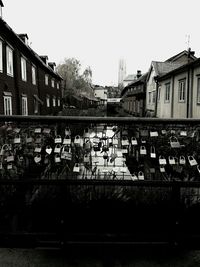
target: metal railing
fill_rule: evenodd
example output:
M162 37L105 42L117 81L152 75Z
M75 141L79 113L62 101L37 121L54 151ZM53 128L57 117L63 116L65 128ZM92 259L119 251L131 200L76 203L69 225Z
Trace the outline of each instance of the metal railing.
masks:
M28 242L33 245L50 244L53 240L57 244L86 242L91 243L142 243L146 242L191 244L195 241L198 245L200 235L199 231L200 177L199 169L200 159L200 141L199 136L200 120L192 119L178 120L174 119L132 118L80 117L0 116L0 233L2 246L16 241L15 245Z

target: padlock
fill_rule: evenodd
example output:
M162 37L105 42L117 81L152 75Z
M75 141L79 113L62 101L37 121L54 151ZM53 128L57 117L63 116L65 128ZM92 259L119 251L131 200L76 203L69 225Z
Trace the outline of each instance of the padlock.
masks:
M84 135L83 133L84 138L89 138L90 136L89 128L86 128L84 131Z
M16 135L14 138L13 143L16 144L20 144L21 143L21 139L20 135Z
M160 172L163 173L165 172L165 168L164 165L161 165L160 168Z
M64 145L61 152L61 159L69 160L73 160L72 159L71 147L68 145Z
M141 129L140 132L140 136L143 137L148 137L148 130L146 129Z
M42 149L41 144L40 146L39 144L35 146L34 152L36 153L40 153Z
M132 137L131 140L131 144L133 145L137 145L138 143L136 137Z
M163 157L165 156L159 156L159 164L162 165L166 165L167 163L165 158Z
M96 135L95 135L92 140L93 144L99 144L100 140L100 138Z
M129 141L127 136L122 136L122 141L121 142L122 146L128 146L129 145Z
M187 131L183 130L181 131L180 132L180 136L186 137L187 135Z
M131 179L134 181L138 180L138 178L136 174L134 172L131 176Z
M186 164L186 160L184 156L182 154L179 158L179 164L184 165Z
M12 170L13 168L13 164L11 163L10 162L7 166L7 170Z
M128 147L127 146L123 146L121 150L122 154L127 154L128 152Z
M34 133L39 133L37 134L41 133L41 128L35 128Z
M76 135L74 139L74 144L79 145L81 144L81 139L80 135Z
M91 143L89 139L86 139L84 144L84 148L88 151L92 150L91 149Z
M20 128L16 127L16 129L15 127L13 131L18 134L21 130Z
M63 140L63 145L70 145L71 143L71 136L70 135L66 135Z
M35 163L40 163L41 161L41 154L37 154L34 158Z
M192 166L198 165L197 161L196 160L193 156L188 156L188 160L191 167Z
M166 135L167 134L167 130L163 129L161 131L162 135Z
M50 155L51 154L53 149L49 146L51 145L47 145L45 150L46 152L46 153Z
M14 160L14 155L10 152L6 159L7 162L13 162Z
M158 137L158 132L156 131L150 131L150 137Z
M57 135L54 140L54 143L57 144L58 144L62 143L62 139L60 135Z
M80 172L80 168L79 163L75 163L75 164L73 168L73 172L75 173L79 173Z
M172 148L180 148L180 144L177 138L178 137L172 136L170 138L170 144Z
M112 144L114 145L118 145L118 138L114 137L113 139L112 137Z
M146 155L147 153L146 147L144 146L140 146L140 155Z
M61 152L61 148L62 148L61 144L57 144L54 149L54 153L60 153Z
M55 163L60 163L61 161L61 159L60 154L55 154L54 159Z
M168 159L170 165L175 165L175 158L173 156L169 156Z
M141 171L139 171L138 174L138 180L144 180L144 173Z
M26 139L26 143L28 144L33 142L33 138L31 136L27 136Z
M150 157L152 158L156 158L156 155L155 148L156 147L152 146L150 148Z
M71 135L71 131L69 127L66 127L65 130L65 136L70 136Z
M8 144L4 144L1 148L0 152L0 156L4 156L6 152L10 150L10 149Z
M51 130L50 128L44 128L43 131L44 134L50 134Z
M42 139L40 135L38 135L35 140L36 145L37 144L40 144L42 141Z
M89 154L85 154L83 159L84 163L89 163L90 162L90 158Z

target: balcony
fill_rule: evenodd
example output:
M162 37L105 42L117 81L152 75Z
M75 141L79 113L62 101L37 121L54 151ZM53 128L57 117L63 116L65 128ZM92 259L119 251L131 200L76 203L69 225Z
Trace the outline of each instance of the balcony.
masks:
M26 245L37 246L43 244L56 244L87 243L138 244L151 243L176 244L199 244L200 202L200 145L199 134L200 120L190 119L181 120L171 119L128 118L80 117L0 116L0 189L1 193L0 208L0 233L2 245Z

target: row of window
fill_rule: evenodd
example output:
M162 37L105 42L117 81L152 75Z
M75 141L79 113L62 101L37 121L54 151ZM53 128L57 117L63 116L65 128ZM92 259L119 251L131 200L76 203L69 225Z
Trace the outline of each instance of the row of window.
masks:
M6 95L3 97L4 109L4 115L12 115L12 96L10 95ZM28 99L26 95L23 95L21 98L21 114L27 116L28 114ZM52 102L52 106L55 107L60 107L61 104L60 99L60 98L55 99L57 98L54 96L53 95ZM39 110L38 101L38 100L34 98L33 100L34 110L34 114L37 114ZM49 107L50 107L50 96L47 96L46 99L46 106ZM56 102L57 99L57 104Z
M14 77L13 58L13 49L9 46L7 44L6 49L6 71L7 75ZM22 81L26 82L27 80L27 59L23 56L21 56L21 77ZM1 40L0 41L0 72L3 72L3 44ZM32 84L35 85L36 85L36 69L35 65L32 64L31 68L32 80ZM46 74L45 77L45 85L49 86L49 78L51 82L51 87L55 88L55 81L54 79L49 77L50 76ZM57 81L56 85L57 89L60 89L60 85Z
M184 79L179 81L178 92L178 100L181 104L181 102L185 102L186 96L186 79ZM165 103L170 102L170 97L171 89L170 91L171 86L170 82L169 82L165 84L165 88L164 101ZM158 94L158 102L160 99L160 93L161 87L159 87ZM200 92L197 94L199 94Z

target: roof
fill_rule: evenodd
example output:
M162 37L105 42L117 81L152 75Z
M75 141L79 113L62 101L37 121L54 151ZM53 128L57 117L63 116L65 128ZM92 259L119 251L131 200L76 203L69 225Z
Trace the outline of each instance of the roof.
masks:
M183 50L183 51L171 57L164 62L172 61L171 62L177 59L183 55L184 55L184 54L188 56L190 53L190 57L194 59L198 59L190 52L192 51Z
M183 70L184 72L184 70L189 68L190 67L197 65L199 66L200 64L200 58L197 58L197 59L191 62L180 66L180 67L170 71L170 72L164 74L159 77L157 77L157 80L161 80L170 76L173 74L181 72Z
M124 94L128 89L129 88L133 86L134 85L140 84L141 83L145 83L148 75L148 72L144 74L137 79L134 79L136 80L125 87L124 88L121 93L121 96L125 95Z
M9 25L1 18L0 19L0 25L2 25L11 33L18 43L19 44L25 49L26 49L27 52L38 61L40 65L41 65L45 68L49 70L48 71L52 73L53 75L62 80L62 77L57 73L53 71L51 67L45 64L38 54L34 51L27 45L23 42L23 41L19 36L19 35L15 33Z
M122 80L125 81L132 81L136 79L137 77L137 75L135 74L131 74L127 76Z
M165 62L152 61L152 65L155 71L156 75L156 76L160 76L169 72L177 68L178 68L183 65L183 63L179 63Z

